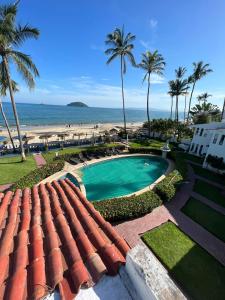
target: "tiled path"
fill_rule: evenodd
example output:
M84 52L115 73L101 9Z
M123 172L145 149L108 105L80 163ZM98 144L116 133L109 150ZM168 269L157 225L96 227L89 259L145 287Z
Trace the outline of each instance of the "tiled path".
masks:
M188 182L178 191L173 201L155 209L153 212L135 220L128 221L120 224L115 227L122 236L127 240L128 244L132 247L136 245L140 239L140 235L149 230L160 225L165 222L169 220L173 222L179 226L183 231L215 257L225 266L225 243L224 243L198 224L181 212L180 210L185 204L188 200L192 192L193 187L195 179L195 175L192 168L188 166ZM217 205L214 202L211 206ZM203 200L198 198L197 200Z
M39 168L46 164L46 162L43 156L41 155L43 154L37 153L39 154L34 154L34 158L38 168Z

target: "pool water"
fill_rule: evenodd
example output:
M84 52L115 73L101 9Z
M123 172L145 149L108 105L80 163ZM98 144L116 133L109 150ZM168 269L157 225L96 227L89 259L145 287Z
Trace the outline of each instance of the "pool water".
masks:
M77 180L72 174L68 173L66 173L66 174L60 177L59 179L64 179L62 180L67 179L68 179L73 183L79 188L80 188L79 182Z
M163 174L167 170L168 166L167 161L159 157L147 156L131 156L121 158L113 159L90 165L81 168L82 178L86 191L87 199L90 201L107 199L127 195L133 193L146 187L151 184Z

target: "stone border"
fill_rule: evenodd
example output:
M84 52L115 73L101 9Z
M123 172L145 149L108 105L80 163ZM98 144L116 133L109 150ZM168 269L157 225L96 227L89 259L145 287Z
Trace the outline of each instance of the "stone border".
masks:
M86 197L86 190L84 184L83 185L82 179L76 171L77 170L85 166L85 164L84 163L80 163L76 165L68 164L70 163L65 162L65 165L62 171L60 171L54 174L40 182L41 183L45 183L50 181L57 180L61 177L66 175L67 173L71 173L77 180L80 186L81 191ZM168 167L164 174L161 175L156 181L142 189L137 191L130 194L124 195L116 198L128 197L134 195L139 195L143 193L153 189L156 185L157 184L163 180L168 174L174 170L175 166L174 162L171 160L167 158L166 160L168 163ZM151 156L159 157L163 159L161 156L152 154L147 154L136 153L132 154L123 154L104 157L103 157L99 159L93 159L87 163L88 166L94 164L100 163L104 161L111 160L119 158L135 156L148 156L153 157ZM107 198L110 199L114 199L112 198Z

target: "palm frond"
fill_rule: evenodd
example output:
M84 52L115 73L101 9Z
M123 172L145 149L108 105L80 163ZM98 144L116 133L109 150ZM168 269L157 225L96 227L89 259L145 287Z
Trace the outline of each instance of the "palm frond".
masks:
M27 84L30 89L33 89L35 87L35 83L33 75L30 71L26 65L24 65L18 57L19 56L12 56L12 58L16 66L18 71L23 78L24 80Z
M40 75L37 68L33 62L32 61L30 57L30 56L18 51L11 51L9 54L11 57L15 59L16 56L18 62L19 61L21 65L22 64L29 70L33 73L35 77Z
M0 92L1 96L6 96L6 93L9 87L8 80L6 73L5 67L2 61L0 64ZM14 92L19 91L18 86L18 84L13 80L11 80L11 82L12 88Z
M118 53L114 53L107 61L106 64L110 64L116 57L118 57L119 54Z
M127 52L126 55L128 59L132 65L132 66L137 67L137 65L135 61L135 59L132 53L131 52Z
M132 51L134 47L135 46L131 43L135 38L135 36L130 33L129 33L125 35L124 29L124 25L120 30L120 28L116 28L113 32L108 34L106 37L105 43L110 46L105 52L106 55L111 55L109 58L106 63L108 64L112 61L117 57L121 57L122 61L123 74L124 73L126 72L126 63L125 59L126 57L133 66L136 66L135 60Z
M15 30L14 35L13 44L18 46L19 45L25 41L27 39L32 38L36 39L38 38L40 33L38 29L36 28L31 27L27 24L23 26L19 24Z

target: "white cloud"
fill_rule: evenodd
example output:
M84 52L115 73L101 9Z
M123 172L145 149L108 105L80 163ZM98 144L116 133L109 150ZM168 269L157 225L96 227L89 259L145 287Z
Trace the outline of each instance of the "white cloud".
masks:
M90 106L101 107L112 107L116 108L121 107L121 86L109 84L108 82L98 81L89 76L76 76L78 77L67 78L60 80L56 80L55 85L59 88L55 89L52 82L46 83L45 80L40 80L36 89L31 94L25 86L21 86L20 91L16 95L16 101L21 102L27 102L51 104L66 104L72 101L82 101L86 103ZM170 106L170 98L167 93L167 87L164 88L163 82L164 84L167 79L156 75L152 75L152 84L150 94L150 107L165 110L169 110ZM142 84L143 74L140 74L140 80L137 86L130 87L125 84L125 95L126 107L141 108L141 107L145 108L146 104L146 96L147 88L146 84ZM213 96L210 100L213 103L222 106L224 94L220 91L210 91ZM193 99L193 105L195 105L196 96L205 91L197 90L195 91ZM184 97L180 97L179 104L180 111L183 111ZM162 84L162 88L155 88L158 84Z
M158 21L155 19L151 18L148 22L151 29L156 29L157 25L158 25Z
M150 41L140 40L140 44L147 50L147 49L150 50L151 46L150 45Z
M31 102L30 99L34 102L38 103L42 102L48 104L66 104L72 101L82 101L86 103L90 106L105 107L121 107L121 86L113 85L100 81L98 82L88 76L82 76L78 77L73 77L57 81L56 84L59 88L55 89L51 82L43 88L38 86L31 95L27 89L23 85L20 91L17 95L16 100L19 102ZM124 92L125 92L126 106L129 107L145 107L146 97L146 85L142 84L140 79L139 87L125 87ZM151 106L159 108L159 104L163 103L161 108L164 108L166 102L161 100L169 97L163 93L157 93L153 91L151 94ZM153 74L152 81L153 84L159 84L164 82L165 79Z

